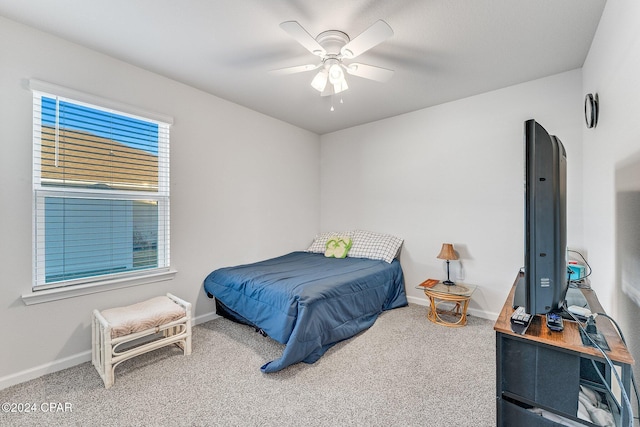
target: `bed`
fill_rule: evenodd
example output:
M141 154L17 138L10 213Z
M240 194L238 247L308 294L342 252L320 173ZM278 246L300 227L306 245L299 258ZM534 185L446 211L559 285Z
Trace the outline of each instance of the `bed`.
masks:
M387 260L352 257L341 258L327 257L322 253L310 251L300 251L255 263L218 269L209 274L203 284L208 295L216 298L217 313L229 319L250 325L285 346L282 356L263 365L260 370L266 373L275 372L298 362L314 363L332 346L370 327L382 311L407 306L403 274L399 261L395 258Z

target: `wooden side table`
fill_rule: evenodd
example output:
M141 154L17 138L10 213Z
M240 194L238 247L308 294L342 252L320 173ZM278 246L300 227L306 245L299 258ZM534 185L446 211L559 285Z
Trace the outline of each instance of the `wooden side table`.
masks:
M428 285L429 279L416 287L422 289L427 297L429 298L430 306L427 318L434 323L449 327L461 327L467 324L467 313L468 305L472 295L476 288L475 285L464 284L446 285L441 281L429 287ZM442 303L447 304L453 303L453 307L445 309L439 307Z

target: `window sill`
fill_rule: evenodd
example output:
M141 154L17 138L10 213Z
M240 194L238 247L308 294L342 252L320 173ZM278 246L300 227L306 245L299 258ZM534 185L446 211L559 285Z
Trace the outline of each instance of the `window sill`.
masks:
M116 279L82 285L78 285L44 290L34 291L22 295L22 299L25 305L31 305L75 297L129 287L162 281L172 280L178 272L175 270L169 270L136 277Z

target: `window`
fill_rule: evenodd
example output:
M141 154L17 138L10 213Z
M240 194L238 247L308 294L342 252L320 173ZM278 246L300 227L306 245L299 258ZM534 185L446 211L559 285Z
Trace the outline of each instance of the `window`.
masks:
M55 89L47 92L34 89L43 86L32 81L33 97L33 117L34 269L33 291L143 275L169 269L169 122L108 108L109 101L101 102L88 95L96 104L62 96Z

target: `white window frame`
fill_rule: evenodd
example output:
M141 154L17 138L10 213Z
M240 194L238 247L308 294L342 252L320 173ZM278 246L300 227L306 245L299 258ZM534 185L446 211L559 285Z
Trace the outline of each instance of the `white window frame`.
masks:
M34 274L31 292L22 295L23 302L28 305L109 290L173 279L177 272L170 267L170 246L169 223L170 217L169 142L169 128L174 119L165 115L141 110L135 107L37 80L30 79L28 88L33 92L34 100L45 96L111 112L157 123L161 127L165 127L166 132L159 131L158 151L166 154L166 162L159 162L158 179L158 192L131 191L105 192L68 188L60 189L41 185L41 171L37 166L41 163L34 158L33 185L33 260ZM165 218L158 224L158 260L166 260L165 265L126 273L112 274L57 282L46 285L44 277L44 254L44 239L44 231L37 227L36 210L43 207L45 197L60 197L80 197L106 199L133 200L142 198L158 202L158 218ZM34 156L40 143L40 122L39 112L33 110L34 116L33 138Z

